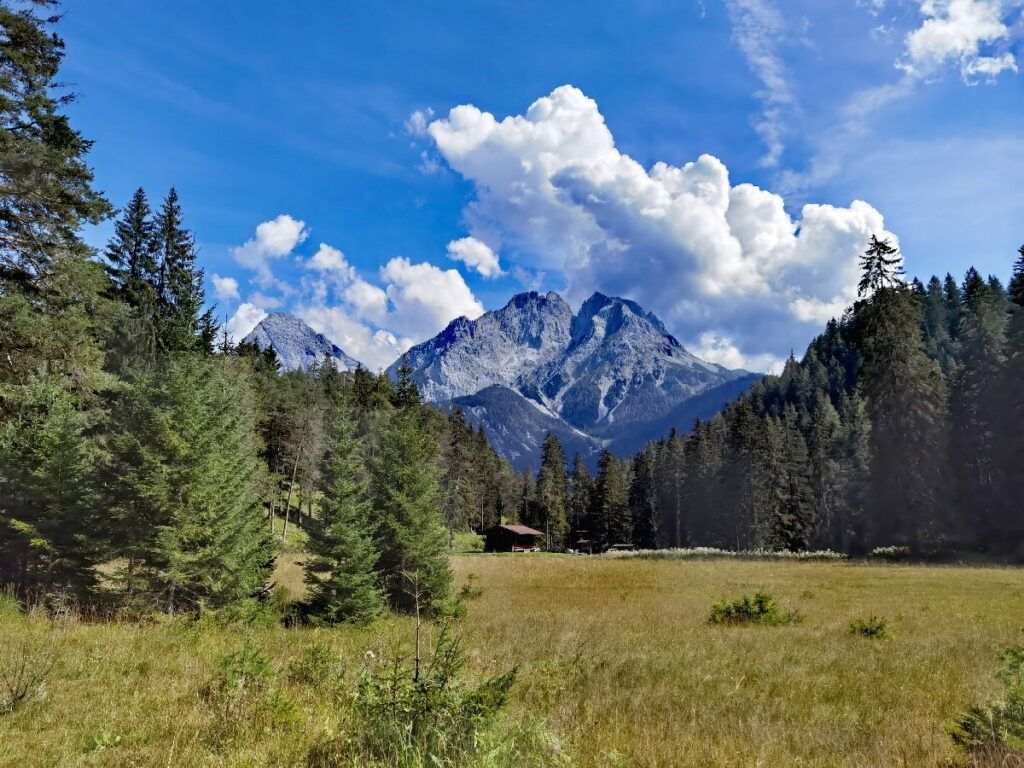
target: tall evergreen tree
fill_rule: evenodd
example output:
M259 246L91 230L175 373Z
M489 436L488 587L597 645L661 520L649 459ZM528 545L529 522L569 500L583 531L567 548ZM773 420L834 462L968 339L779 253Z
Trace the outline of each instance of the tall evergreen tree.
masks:
M438 463L438 441L424 428L419 407L398 408L384 420L378 436L376 453L371 463L371 496L375 515L379 522L378 545L381 551L380 565L389 602L395 609L409 611L413 609L413 596L410 592L409 579L415 579L427 602L438 610L451 595L452 573L447 560L448 534L443 520L442 472Z
M386 606L377 566L380 559L365 476L359 455L354 421L348 405L340 398L334 398L328 413L328 439L322 475L322 496L319 519L309 526L308 549L310 556L305 565L306 580L310 587L309 608L311 616L329 623L349 622L366 623L382 614Z
M570 479L570 490L568 502L568 515L570 531L570 543L573 548L578 548L578 542L582 539L591 540L592 515L593 495L594 491L592 479L581 454L576 452Z
M546 536L546 548L552 551L564 551L568 544L568 479L565 461L565 455L560 443L555 435L548 433L543 443L541 463L536 486L537 511L542 530Z
M626 478L619 460L608 450L603 450L598 465L598 471L595 481L593 514L594 524L594 539L601 550L617 544L630 544L632 540L632 516L630 511Z
M901 270L891 251L882 259L866 262L863 284L875 292L856 306L862 364L859 386L867 401L872 427L872 457L869 536L877 545L903 544L919 552L926 544L932 546L947 532L937 511L942 498L941 483L942 431L946 408L946 390L937 364L925 355L922 331L922 306L907 287L896 280Z
M266 581L273 562L273 546L263 523L264 464L260 461L253 398L244 361L191 353L166 360L158 370L137 375L113 415L110 443L111 461L107 468L105 484L112 500L109 513L117 535L117 552L125 563L122 576L127 588L140 591L169 613L206 607L220 607L256 594Z
M213 308L203 311L205 296L203 285L204 271L196 266L197 254L194 235L185 227L183 214L176 190L172 186L156 217L153 229L154 247L158 260L156 289L157 297L157 336L161 349L170 352L198 350L212 352L217 330L213 317Z
M639 451L634 459L629 491L629 503L632 517L633 541L638 547L645 549L653 549L659 546L660 517L658 513L657 496L655 477L655 461L652 448Z
M43 5L0 2L0 246L0 426L0 579L25 590L44 591L58 582L82 588L92 580L90 565L96 551L88 474L97 449L91 435L103 413L100 393L115 384L104 368L103 340L117 313L113 304L102 297L108 286L101 266L89 260L91 252L77 234L85 223L97 224L110 214L110 205L93 187L93 175L84 160L92 144L73 128L63 111L74 98L56 81L64 53L64 42L48 28L55 19L36 14Z

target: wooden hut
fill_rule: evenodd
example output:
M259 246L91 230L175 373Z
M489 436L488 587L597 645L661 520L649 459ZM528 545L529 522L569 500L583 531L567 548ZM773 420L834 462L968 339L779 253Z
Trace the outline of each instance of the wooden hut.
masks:
M522 525L503 525L495 526L486 531L486 551L491 552L531 552L540 551L544 533Z

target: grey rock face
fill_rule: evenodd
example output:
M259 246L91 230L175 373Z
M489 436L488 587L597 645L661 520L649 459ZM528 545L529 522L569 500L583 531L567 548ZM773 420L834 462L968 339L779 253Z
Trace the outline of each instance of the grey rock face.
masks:
M288 313L272 313L262 320L243 340L247 343L254 343L262 350L272 346L284 370L307 370L315 363L323 360L326 355L330 355L340 370L354 371L360 364L322 334L316 332L302 320Z
M574 317L568 304L556 293L541 295L534 292L516 295L505 307L474 320L457 318L439 335L412 348L408 354L414 377L426 401L458 404L472 421L484 425L496 447L519 467L535 462L544 431L553 431L563 440L592 455L603 445L632 445L663 436L670 428L689 429L693 423L674 424L680 415L708 418L724 405L714 393L741 391L753 383L749 373L706 362L687 351L656 316L629 300L594 293ZM679 407L695 397L694 409ZM388 370L393 376L399 364L398 360Z

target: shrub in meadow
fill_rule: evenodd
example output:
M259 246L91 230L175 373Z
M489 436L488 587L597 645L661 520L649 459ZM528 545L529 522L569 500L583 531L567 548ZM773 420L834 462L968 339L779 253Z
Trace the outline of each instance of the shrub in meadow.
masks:
M713 605L708 621L713 624L757 624L769 626L777 626L799 622L803 618L797 611L782 611L768 592L758 591L752 596L744 595L732 600L723 600Z
M850 626L850 630L853 634L870 639L886 639L891 638L891 634L888 628L888 623L885 618L873 616L869 618L861 618L852 622Z
M250 733L287 727L294 723L296 716L295 703L276 686L277 675L269 656L265 655L248 637L242 648L220 658L214 678L200 692L211 708L212 726L208 734L215 747L225 747L239 743Z
M1024 644L1002 649L998 654L1004 665L994 674L1004 687L1003 697L984 706L973 706L960 715L950 730L954 742L973 753L1003 749L1024 750Z

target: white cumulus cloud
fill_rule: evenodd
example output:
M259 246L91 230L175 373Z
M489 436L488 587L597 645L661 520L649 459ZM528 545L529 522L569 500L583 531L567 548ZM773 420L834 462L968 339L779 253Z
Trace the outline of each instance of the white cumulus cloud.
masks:
M504 274L500 266L498 255L485 243L473 237L466 237L449 242L447 249L447 254L449 259L462 262L476 271L482 276L489 279L498 277Z
M949 62L957 62L963 79L973 83L979 75L991 81L1004 70L1018 71L1013 54L989 55L983 51L983 46L1005 40L1011 32L1003 21L1003 9L1001 0L920 0L920 11L924 18L921 26L909 33L905 40L905 52L897 66L913 76L924 78L932 77Z
M405 258L398 257L390 260L381 270L381 278L388 283L385 291L393 307L385 317L385 325L399 334L428 338L443 329L451 320L464 315L473 320L484 312L483 305L477 300L459 272L453 269L445 270L426 262L414 264Z
M216 297L221 300L226 301L232 300L240 298L239 287L237 280L231 277L223 277L217 274L211 274L211 280L214 286L214 292Z
M225 329L231 341L236 343L246 336L260 322L267 316L267 312L259 306L247 302L240 305L234 314L225 325Z
M446 118L432 122L427 129L450 167L474 183L477 195L465 213L472 233L515 253L518 260L533 268L559 270L565 276L570 300L579 301L594 290L629 297L660 314L685 344L719 351L720 357L752 368L803 347L817 330L826 307L840 307L855 297L859 258L871 235L896 238L885 230L883 216L866 202L856 201L849 206L805 205L796 219L787 214L782 197L749 184L732 185L726 165L708 154L680 167L658 162L648 170L618 150L596 103L574 87L563 86L533 103L524 114L498 119L472 105L456 106Z
M257 225L255 237L248 240L242 245L233 249L234 258L240 264L254 271L257 284L264 286L272 285L274 281L270 268L270 261L287 255L309 235L304 222L297 220L286 214L282 214L271 220Z

